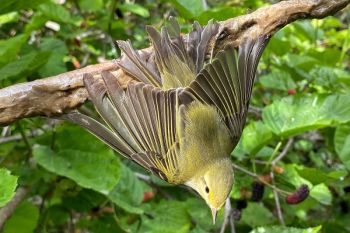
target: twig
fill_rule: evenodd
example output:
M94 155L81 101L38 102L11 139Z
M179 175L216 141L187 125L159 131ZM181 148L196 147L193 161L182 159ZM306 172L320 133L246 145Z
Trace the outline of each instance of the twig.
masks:
M284 157L287 153L291 146L294 141L294 138L289 138L287 143L281 153L271 162L272 166L273 166Z
M151 179L150 176L142 174L143 173L134 172L135 176L139 179L149 183L150 181L151 183Z
M23 187L19 187L17 190L15 195L11 201L7 203L7 205L0 209L0 230L2 229L7 219L13 214L17 207L26 196L29 190L28 189Z
M255 174L256 173L251 172L244 168L234 163L232 163L234 168L241 171L242 172L243 172L255 178L264 184L273 189L279 192L280 193L282 193L286 195L290 195L292 193L281 189L280 189L274 185L271 184L264 180L265 179L261 179L260 180L259 175Z
M275 201L277 213L279 221L281 225L285 225L284 219L280 203L279 196L278 192L277 191L273 189L273 193ZM270 174L272 185L276 186L275 185L274 174L272 170L273 169L272 167Z
M1 137L6 137L8 134L9 136L9 134L11 130L12 129L8 126L4 126L6 127L3 127L3 129L1 133Z
M235 233L236 232L235 227L235 221L234 217L232 213L232 212L231 210L230 221L231 233Z
M274 168L277 162L284 158L284 155L285 157L287 153L294 141L294 138L289 138L288 142L287 143L282 151L271 163L271 167L270 174L272 185L276 186L275 185L275 181L273 168ZM279 196L278 192L275 190L273 190L273 193L275 201L278 218L281 225L285 225L284 219L280 203Z
M230 198L228 198L225 203L224 216L224 220L220 230L220 233L224 233L226 229L228 224L230 223L231 229L231 233L235 233L236 232L235 229L234 220L232 214L232 210Z
M253 106L250 105L248 111L250 113L254 115L255 117L260 119L262 114L262 109L257 107Z
M32 150L32 148L23 129L20 123L18 122L16 123L18 130L19 128L20 134L29 152L33 151Z
M22 140L23 136L20 134L16 134L11 136L0 138L0 145L3 144L11 142L18 141ZM42 129L36 129L29 131L31 132L25 133L26 138L30 138L34 137L39 136L45 133L44 129L48 129L49 125L45 126L45 124Z

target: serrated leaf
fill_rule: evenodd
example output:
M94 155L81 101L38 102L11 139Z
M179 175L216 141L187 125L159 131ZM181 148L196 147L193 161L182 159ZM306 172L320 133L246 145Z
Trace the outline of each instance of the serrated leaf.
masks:
M319 233L322 228L322 226L315 227L311 228L308 228L304 229L291 227L281 226L271 226L269 227L259 227L251 231L250 233Z
M14 22L18 20L19 16L18 12L11 12L6 14L0 15L0 27L5 24L12 22Z
M79 5L81 9L82 10L90 12L95 12L101 10L103 10L104 4L103 0L79 0Z
M277 55L282 56L286 54L290 51L291 51L291 44L292 42L288 40L284 37L282 36L283 32L282 31L278 31L271 39L266 49L266 51L265 53L271 52Z
M298 21L293 24L294 29L295 28L297 36L302 38L303 39L307 39L312 42L316 40L317 39L321 39L321 37L323 34L322 30L321 30L318 28L313 27L313 26L310 21Z
M0 40L0 67L4 64L9 62L15 59L19 51L22 47L25 42L26 42L27 38L27 36L23 35L19 35L17 36L16 36L6 40Z
M321 203L325 205L330 205L332 202L332 195L328 187L323 183L320 184L315 186L310 190L310 196L312 197Z
M255 154L264 146L270 142L273 137L273 135L269 128L262 122L261 121L257 121L251 123L244 128L241 140L240 142L242 145L243 150L250 155L254 155Z
M6 205L12 198L15 194L15 190L17 186L17 181L18 177L16 176L11 175L10 171L4 168L1 168L0 171L0 208Z
M33 8L37 6L42 3L49 1L47 0L30 0L32 1L24 0L1 0L0 14L3 14L9 12L18 11L22 9L28 9Z
M38 71L38 72L42 77L46 77L56 75L67 71L67 69L64 62L64 56L68 55L68 50L65 44L62 40L51 38L45 38L39 46L40 50L45 51L54 51L56 52L52 53L48 59L47 63L41 67Z
M147 215L142 215L142 224L139 232L150 233L186 233L189 231L191 223L190 222L190 218L186 211L186 206L184 202L177 201L171 200L163 200L155 206ZM152 218L148 217L152 215Z
M250 202L247 208L242 211L242 216L241 221L250 226L254 227L264 225L270 225L274 223L275 219L271 212L265 207L260 203L256 203Z
M4 233L33 233L37 225L39 218L39 210L36 206L29 202L25 201L18 206L13 214L7 221L4 227L3 232Z
M312 168L303 168L301 169L297 169L298 174L309 181L314 184L320 184L320 183L328 181L330 178L326 173L319 170L320 169Z
M139 207L142 202L144 190L141 181L137 179L132 170L121 163L120 181L110 193L108 196L114 203L130 213L143 214L143 209Z
M312 187L312 183L306 179L300 176L297 170L298 170L298 166L294 164L288 164L283 167L284 169L284 171L280 176L282 179L298 188L302 185L306 184L308 187Z
M203 6L202 1L196 0L171 0L171 1L175 6L178 11L179 11L181 16L187 19L191 19L199 15L205 11L204 7Z
M350 94L346 94L342 95L327 95L298 96L288 97L274 102L270 105L264 108L262 115L263 121L277 136L285 137L301 133L309 130L333 126L350 121Z
M50 2L40 5L39 9L40 11L41 12L50 19L54 21L71 24L72 23L74 23L74 21L69 11L61 5Z
M315 65L319 63L318 60L310 56L293 54L288 54L287 59L287 65L293 69L299 68L300 69L307 72L311 70Z
M144 17L149 17L150 15L148 9L136 3L132 4L125 3L118 6L120 9L121 10L125 12L130 12L138 15Z
M27 54L16 60L9 63L0 69L0 80L11 79L12 81L16 81L18 79L23 77L21 76L27 77L33 73L41 67L47 62L50 55L50 52L30 52L32 53Z
M205 232L209 232L214 226L212 222L208 221L212 218L210 210L206 204L202 199L198 198L190 198L186 200L186 204L188 213L191 217L196 223L196 226L203 230L205 230ZM217 222L218 222L222 219L217 218Z
M242 8L234 8L223 6L225 7L220 7L208 8L210 9L204 11L199 15L195 17L198 22L203 25L207 24L208 21L212 19L219 21L226 20L226 19L236 17L236 16L244 14L244 9Z
M271 88L273 89L286 91L289 89L294 89L297 87L291 76L288 72L280 71L276 71L260 77L259 80L263 87L267 88Z
M350 124L345 124L338 126L335 133L334 140L335 150L340 159L344 164L349 171L350 169Z
M110 150L102 151L98 153L84 151L69 149L63 149L56 153L46 146L35 145L33 149L33 155L38 164L39 164L46 169L52 172L69 178L73 180L78 184L83 187L92 189L101 193L107 195L111 192L119 180L120 165L118 160Z

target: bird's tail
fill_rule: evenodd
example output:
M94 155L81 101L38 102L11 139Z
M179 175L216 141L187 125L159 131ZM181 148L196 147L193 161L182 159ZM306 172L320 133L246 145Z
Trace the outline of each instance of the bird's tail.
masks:
M122 58L118 61L118 65L125 71L139 81L153 85L165 89L188 86L195 78L198 73L203 67L206 56L208 45L213 37L217 34L219 25L211 20L205 27L201 27L198 22L194 22L192 31L184 37L180 32L180 27L178 23L174 18L170 18L169 25L162 27L161 32L150 26L146 28L153 46L154 52L150 52L150 50L135 51L129 41L117 41L118 45L123 52Z

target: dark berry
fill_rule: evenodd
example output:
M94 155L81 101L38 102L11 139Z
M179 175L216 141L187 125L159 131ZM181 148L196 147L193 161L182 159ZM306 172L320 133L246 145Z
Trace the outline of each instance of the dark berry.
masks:
M252 185L252 195L251 200L255 202L259 202L263 197L264 193L264 185L262 183L258 182L253 182Z
M246 208L247 206L247 201L245 200L240 200L236 201L236 209L241 210Z
M241 211L237 209L233 208L231 213L233 218L235 221L239 221L241 218Z
M297 204L303 201L308 197L309 193L309 189L307 185L301 185L298 190L291 194L286 197L286 202L289 204Z
M349 193L350 191L350 186L347 186L343 188L343 189L345 193Z

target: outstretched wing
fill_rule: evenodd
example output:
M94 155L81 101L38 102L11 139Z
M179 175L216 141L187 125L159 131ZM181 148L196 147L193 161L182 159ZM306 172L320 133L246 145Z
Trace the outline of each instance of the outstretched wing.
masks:
M133 49L130 42L121 41L117 41L119 47L123 52L123 56L118 62L119 67L135 78L136 80L166 89L188 86L195 78L200 69L202 69L205 59L207 48L210 41L217 33L219 25L213 21L209 21L207 25L202 28L196 21L193 25L192 31L186 36L180 35L180 26L174 18L170 18L168 26L163 27L159 33L155 28L151 27L146 28L153 46L154 54L144 50L138 51Z
M71 113L66 115L65 118L82 126L94 134L121 154L131 159L160 177L170 182L176 173L177 163L177 159L179 155L179 145L181 134L180 130L181 126L181 112L186 103L180 101L178 97L183 90L179 89L172 89L164 91L159 88L143 83L130 83L125 92L120 85L115 76L108 72L103 72L102 75L104 82L97 80L88 74L84 76L84 82L90 97L97 110L107 125L107 127L97 121L89 117L79 113Z
M194 97L207 104L214 105L218 110L228 128L235 143L239 141L245 121L251 95L257 67L259 60L268 40L268 37L262 37L255 40L246 40L240 44L238 54L234 48L230 46L219 52L212 61L201 70L194 81L186 88Z

